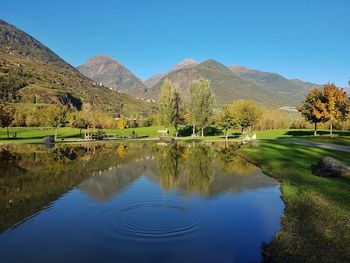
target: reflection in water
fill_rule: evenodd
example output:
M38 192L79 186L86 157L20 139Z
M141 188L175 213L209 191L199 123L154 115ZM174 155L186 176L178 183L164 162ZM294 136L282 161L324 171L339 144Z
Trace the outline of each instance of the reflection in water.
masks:
M0 213L0 262L21 262L25 259L29 262L45 261L56 262L105 262L118 260L122 262L243 262L261 259L260 251L261 243L269 241L279 228L279 219L283 210L278 183L273 179L262 174L260 170L237 155L237 144L185 144L157 145L152 143L102 144L61 145L50 149L37 145L6 146L0 149ZM72 257L69 251L73 248L77 249L78 257ZM39 249L46 251L41 259L36 253ZM24 242L31 242L32 247L26 247ZM33 215L35 220L23 221ZM15 248L8 243L10 238Z

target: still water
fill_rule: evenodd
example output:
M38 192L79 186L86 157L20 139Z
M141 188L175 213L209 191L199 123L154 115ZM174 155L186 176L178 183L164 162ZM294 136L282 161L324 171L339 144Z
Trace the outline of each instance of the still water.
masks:
M21 262L32 263L47 262L107 262L153 262L257 262L262 260L261 251L262 244L269 242L280 228L280 220L284 207L280 194L278 182L262 173L258 168L247 162L236 153L236 144L214 143L199 143L162 145L151 143L105 144L60 145L51 149L36 145L3 146L0 151L0 263Z

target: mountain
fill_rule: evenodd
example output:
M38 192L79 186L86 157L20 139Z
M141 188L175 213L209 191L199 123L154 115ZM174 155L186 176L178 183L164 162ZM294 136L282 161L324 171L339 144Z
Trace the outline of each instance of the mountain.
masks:
M98 86L61 58L47 47L26 33L2 20L0 21L0 99L15 103L19 106L22 104L29 105L43 105L60 104L80 109L84 103L91 105L92 109L100 111L111 112L121 111L126 114L131 114L148 110L150 106L127 95L113 91L105 87Z
M159 73L155 75L144 81L144 85L145 84L147 88L150 88L162 79L166 74L167 73Z
M189 68L199 64L199 63L191 58L186 58L188 59L185 59L179 63L174 66L170 71L170 72L185 68Z
M217 105L219 106L237 99L252 99L263 105L271 105L278 106L289 102L288 97L278 94L267 88L252 81L248 81L240 77L236 74L232 72L229 68L214 60L208 60L198 64L171 71L162 77L162 79L147 91L144 95L145 97L158 98L162 84L167 79L178 84L180 88L180 91L183 95L188 96L188 88L192 81L202 78L210 80L214 92L216 97Z
M305 96L311 89L319 87L317 84L306 82L296 79L290 80L276 73L265 72L257 70L245 68L244 66L235 66L228 66L232 71L240 77L246 80L253 82L266 88L267 89L272 91L276 94L280 94L280 97L284 97L283 104L289 104L287 105L297 106L303 100Z
M107 56L101 55L92 58L82 65L78 67L78 70L87 77L110 88L114 90L118 90L131 95L136 95L141 93L145 91L146 87L141 80L137 77L121 64L117 61Z
M317 84L309 82L307 82L297 79L290 79L288 80L295 84L303 87L309 90L313 89L314 88L320 88L322 85Z
M191 58L186 58L188 59L185 59L176 65L166 73L159 73L144 81L144 84L148 87L146 88L150 88L158 82L166 75L171 72L174 71L184 68L188 68L199 64L199 63Z

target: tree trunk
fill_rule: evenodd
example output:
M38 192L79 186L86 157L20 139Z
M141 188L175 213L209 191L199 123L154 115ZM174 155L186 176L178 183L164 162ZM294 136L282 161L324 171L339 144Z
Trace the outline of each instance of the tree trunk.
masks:
M333 134L333 126L331 122L330 127L330 136L334 135Z
M7 126L7 134L8 140L10 138L9 133L9 126Z
M55 136L54 140L56 143L57 139L58 128L55 128Z
M193 124L193 131L192 135L195 136L195 124Z
M226 140L228 140L228 129L226 129Z
M314 136L318 135L317 134L317 122L315 122L314 125Z
M204 128L201 128L201 136L203 139L204 135Z

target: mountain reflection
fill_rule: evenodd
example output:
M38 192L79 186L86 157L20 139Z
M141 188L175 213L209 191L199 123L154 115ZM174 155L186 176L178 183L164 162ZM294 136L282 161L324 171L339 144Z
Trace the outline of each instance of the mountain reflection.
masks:
M41 145L11 145L0 148L0 215L0 232L14 225L18 222L40 211L76 186L87 195L93 199L102 202L115 198L128 187L141 177L145 177L152 182L160 185L164 192L174 190L186 196L199 195L210 197L226 192L239 194L249 189L257 189L277 184L274 180L262 174L260 170L246 161L236 154L237 146L233 144L210 144L198 143L190 144L182 143L167 145L159 145L152 143L130 143L126 144L114 143L62 145L49 149Z

